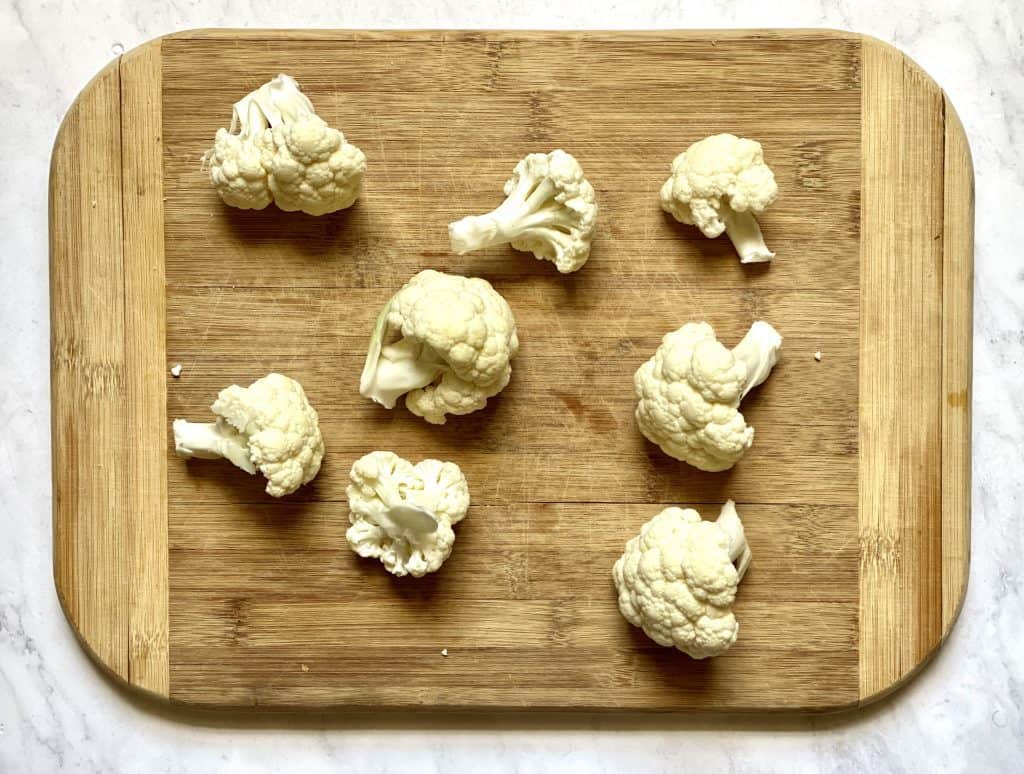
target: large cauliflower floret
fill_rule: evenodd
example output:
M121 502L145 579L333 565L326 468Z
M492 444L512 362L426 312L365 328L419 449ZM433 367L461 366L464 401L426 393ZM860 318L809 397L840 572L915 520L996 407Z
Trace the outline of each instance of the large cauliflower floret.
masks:
M351 524L346 534L350 547L360 556L378 558L389 572L397 576L412 575L417 578L437 570L451 553L455 538L452 526L464 518L469 507L470 497L466 480L457 464L431 459L424 460L414 465L390 451L375 451L357 460L350 472L351 482L347 489Z
M672 507L665 509L644 525L638 535L628 541L624 553L613 567L613 577L618 593L618 603L622 615L660 645L676 648L696 659L717 656L726 651L737 639L739 625L731 609L737 589L752 558L734 502L729 499L715 522L703 521L695 510Z
M534 253L536 258L554 262L559 272L570 273L582 267L588 259L598 211L594 189L585 178L581 167L574 157L562 150L529 154L516 165L512 176L503 187L507 199L496 209L483 215L466 217L448 225L452 248L458 255L486 247L509 243L515 249Z
M371 340L360 384L360 393L390 410L401 395L406 395L406 407L433 424L445 424L447 414L468 414L481 408L508 384L511 373L511 360L519 349L514 317L506 301L487 281L426 270L416 275L392 297L379 316Z
M759 225L754 215L761 213L776 200L778 189L772 170L764 163L762 148L758 142L728 134L719 134L697 141L673 160L671 176L662 187L660 194L662 208L684 223L697 226L708 238L715 238L725 231L732 241L743 263L769 262L775 256L765 245Z
M247 209L262 209L273 201L282 210L321 215L350 207L359 196L366 165L365 156L357 147L347 142L341 132L328 126L315 112L311 103L291 76L281 74L235 103L230 130L219 128L213 148L203 158L209 166L211 180L224 202L231 206Z
M219 417L214 423L194 423L178 418L173 424L176 453L185 458L225 458L250 474L262 473L267 480L266 492L272 496L279 497L292 493L316 477L325 451L316 413L298 382L280 374L272 373L246 387L233 385L222 390L210 408Z
M721 471L732 467L752 444L754 432L738 409L741 400L751 389L764 381L777 361L782 338L770 324L758 320L737 346L730 350L717 341L712 327L706 323L688 323L678 330L667 334L653 357L638 369L633 378L638 401L635 415L641 432L667 454L705 471Z

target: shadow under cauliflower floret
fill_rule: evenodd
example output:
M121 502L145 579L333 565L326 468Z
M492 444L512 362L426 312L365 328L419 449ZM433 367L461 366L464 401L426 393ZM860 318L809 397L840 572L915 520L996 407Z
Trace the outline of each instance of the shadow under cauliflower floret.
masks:
M582 267L589 257L598 211L594 189L586 179L577 160L562 149L547 153L532 153L520 160L503 188L507 199L497 208L486 214L466 217L448 225L452 248L458 254L501 244L510 244L515 249L533 253L536 258L553 262L560 273L571 273Z
M621 614L661 646L676 648L696 659L716 656L726 651L737 640L739 625L731 609L739 583L749 566L751 555L734 502L726 502L717 521L703 521L695 510L670 507L658 514L643 526L639 534L628 541L624 552L612 568Z
M350 472L350 483L347 489L351 525L345 535L350 545L359 556L379 559L388 571L397 576L411 575L417 577L436 571L451 554L455 539L452 526L464 518L469 508L470 496L466 479L456 464L432 459L424 460L414 465L390 451L375 451L357 460Z
M324 453L324 447L316 413L298 382L280 374L272 373L245 387L233 385L222 390L210 408L219 417L214 423L192 423L178 418L173 424L176 453L186 458L225 458L250 474L261 473L267 480L266 492L272 496L279 497L292 493L315 477L319 471Z
M415 276L393 296L379 316L370 344L360 384L360 393L390 410L403 394L408 410L434 424L445 424L447 414L464 415L483 408L489 399L507 386L511 373L511 360L518 352L518 339L514 317L505 299L485 280L425 270Z
M765 380L776 362L782 339L772 326L758 320L739 344L730 351L719 342L708 323L689 323L665 336L655 355L637 370L633 379L638 402L635 415L641 433L668 455L704 471L715 472L731 468L753 443L754 429L748 426L738 407L742 398L753 388Z
M225 204L244 209L262 209L272 202L284 211L299 211L318 216L350 207L360 194L367 161L361 150L347 142L340 131L331 127L315 113L311 103L291 77L281 74L235 104L230 129L218 129L213 147L203 158L209 167L211 180Z

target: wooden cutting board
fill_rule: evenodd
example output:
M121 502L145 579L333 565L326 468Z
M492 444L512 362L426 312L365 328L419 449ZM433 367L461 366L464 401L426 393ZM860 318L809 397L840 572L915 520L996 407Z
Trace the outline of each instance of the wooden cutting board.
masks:
M830 710L866 704L907 680L941 644L957 616L968 578L973 180L965 134L945 94L912 61L877 40L828 31L596 33L198 31L157 40L119 58L90 83L68 113L55 144L51 173L51 290L55 578L63 608L86 649L125 684L181 703L228 706L376 706ZM358 396L358 380L372 323L383 303L413 274L426 267L487 277L511 303L523 343L509 387L483 411L434 428L400 408L389 413ZM738 594L739 642L723 658L701 662L653 644L619 616L609 570L627 539L667 503L696 507L711 519L729 496L737 501L755 558ZM209 184L199 161L237 99L282 70L296 77L322 116L367 152L365 196L349 211L319 218L225 208ZM742 404L757 443L731 473L705 474L661 455L634 427L632 375L670 329L704 319L731 345L760 317L785 336L782 360L769 380ZM422 580L397 579L347 549L345 484L352 461L372 449L458 461L470 483L474 503L444 569ZM274 369L301 381L319 412L328 453L319 479L280 502L263 495L263 481L218 461L186 463L173 455L169 422L178 416L203 421L219 388L256 379ZM527 255L501 247L458 258L449 252L446 223L494 207L518 157L558 147L575 153L598 192L602 215L592 257L582 272L567 277ZM740 266L727 239L708 240L660 212L657 194L675 154L700 137L722 130L757 138L779 180L780 200L760 221L777 258L771 265Z

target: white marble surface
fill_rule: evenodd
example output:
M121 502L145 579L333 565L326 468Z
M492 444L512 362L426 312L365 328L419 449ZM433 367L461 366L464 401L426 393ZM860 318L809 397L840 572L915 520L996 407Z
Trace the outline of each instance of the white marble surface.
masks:
M366 0L207 0L39 2L0 0L0 366L0 772L99 771L497 771L924 771L1007 772L1024 770L1024 576L1021 564L1024 430L1024 166L1024 5L1018 0L764 0L642 1L587 0L582 11L552 10L564 4L523 0ZM51 143L62 115L85 82L119 51L171 30L217 26L620 28L827 26L867 32L897 44L924 66L951 94L969 134L977 171L973 560L967 601L961 621L931 667L896 697L863 712L836 717L771 719L717 717L626 720L612 717L420 719L396 716L307 723L304 727L226 726L220 720L160 715L113 691L76 644L57 606L51 578L49 451L46 175Z

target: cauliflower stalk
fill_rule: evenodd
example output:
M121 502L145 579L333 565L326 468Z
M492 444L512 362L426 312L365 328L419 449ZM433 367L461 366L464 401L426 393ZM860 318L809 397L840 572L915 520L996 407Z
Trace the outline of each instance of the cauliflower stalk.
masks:
M272 496L279 497L292 493L316 477L325 451L316 413L298 382L280 374L272 373L245 387L233 385L222 390L210 408L218 419L210 423L196 423L177 418L173 423L175 450L180 457L206 459L225 458L249 474L262 473L267 480L266 492Z
M403 394L408 410L434 424L445 424L447 414L462 415L484 408L489 398L501 391L510 381L512 359L518 351L518 339L512 311L503 297L487 281L425 270L415 276L391 298L377 318L360 382L360 394L391 410Z
M762 148L758 142L728 134L718 134L696 142L673 160L671 176L662 187L660 194L662 208L683 223L697 226L707 238L716 238L724 231L733 243L742 263L768 262L776 255L767 248L755 215L760 214L776 200L778 189L772 170L764 163Z
M241 99L234 106L230 129L218 129L213 147L204 156L213 184L226 205L244 209L262 209L272 202L285 211L300 210L311 215L321 215L350 207L359 196L366 165L365 156L359 148L347 142L340 131L332 128L316 114L310 101L290 76L281 74Z
M533 253L537 259L552 261L560 273L571 273L582 267L588 259L598 210L593 187L584 177L582 169L574 157L562 150L556 150L550 153L532 153L520 160L504 187L506 199L498 208L486 214L466 217L449 225L452 250L460 254L483 248L509 243L515 249Z
M704 471L715 472L731 468L753 443L754 432L738 409L741 400L749 391L767 378L777 361L782 338L767 322L757 321L737 346L730 350L717 341L712 327L705 322L689 323L665 336L654 356L636 371L634 381L638 402L635 414L641 433L668 455Z
M375 451L357 460L350 472L351 482L347 489L351 525L345 534L350 546L359 556L379 559L388 571L397 576L411 575L417 577L436 571L451 554L455 538L452 526L464 518L469 507L470 497L466 480L457 464L431 459L424 460L414 465L390 451Z
M643 526L639 534L628 541L624 553L613 566L613 578L618 594L619 609L628 622L640 628L659 645L676 648L697 660L721 655L737 640L739 625L731 609L737 590L752 558L733 500L728 500L716 521L703 521L695 510L672 507L663 510Z

